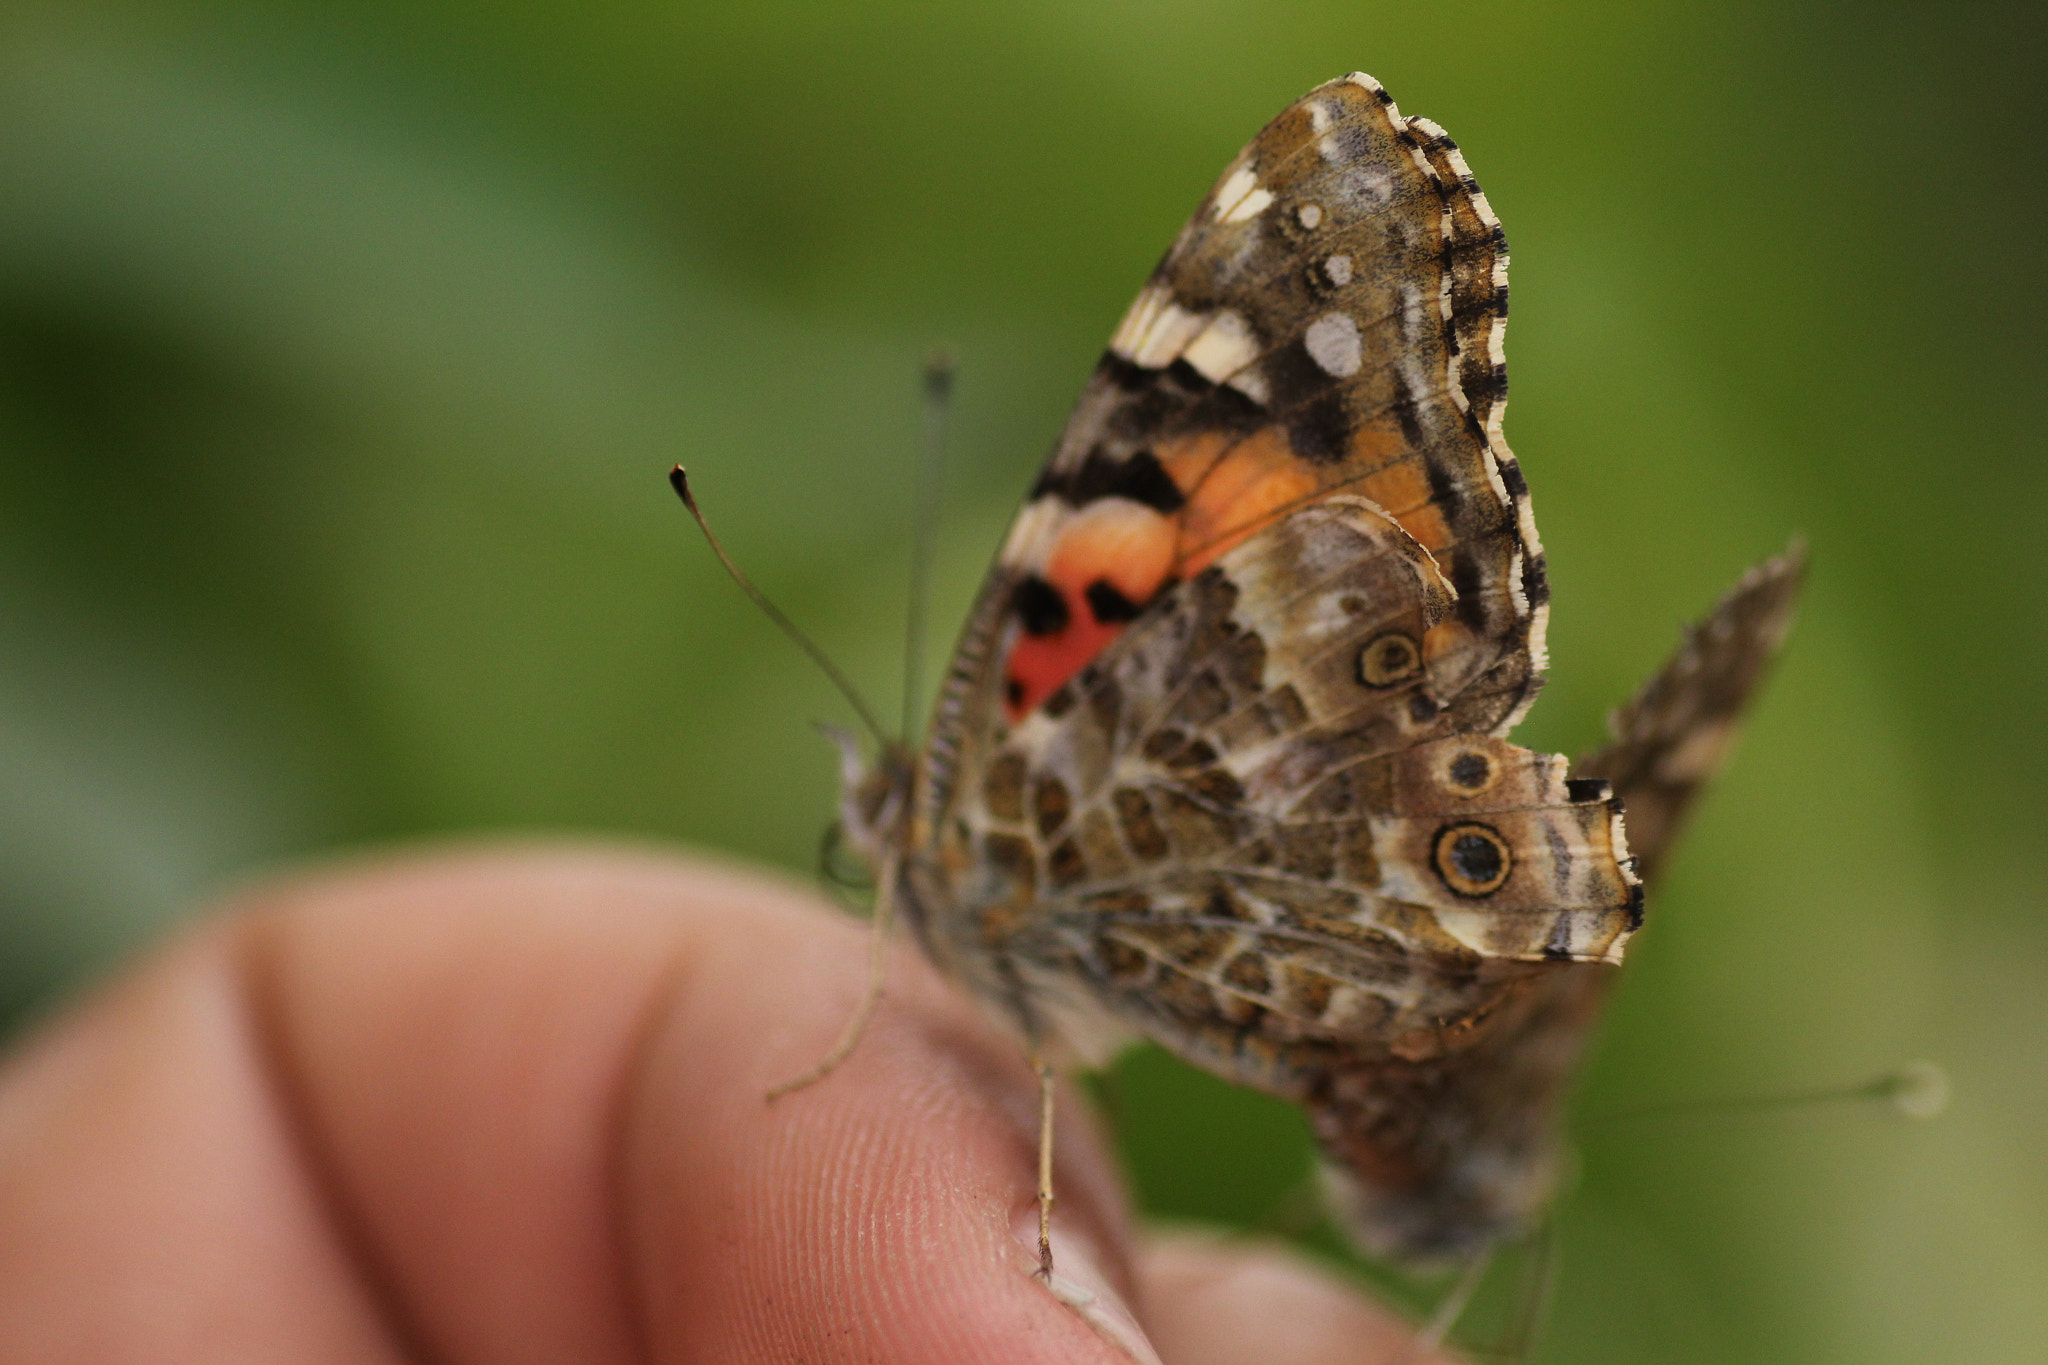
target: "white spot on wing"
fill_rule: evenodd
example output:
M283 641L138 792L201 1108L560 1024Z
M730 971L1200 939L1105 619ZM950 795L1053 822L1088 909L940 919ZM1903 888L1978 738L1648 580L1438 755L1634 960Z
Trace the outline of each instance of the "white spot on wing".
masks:
M1394 197L1394 185L1392 179L1384 169L1374 166L1358 166L1346 170L1339 175L1337 182L1339 193L1344 200L1362 212L1376 212L1386 207Z
M1402 305L1400 317L1404 338L1411 348L1418 348L1424 344L1428 325L1424 313L1424 307L1419 289L1411 282L1404 282L1400 289Z
M1356 373L1362 365L1362 349L1357 322L1346 313L1333 312L1324 315L1309 325L1304 337L1304 344L1310 356L1321 369L1334 376L1345 377Z
M1180 356L1211 382L1222 382L1253 362L1258 354L1258 340L1241 314L1233 311L1225 311L1218 314L1201 333L1188 343Z
M1110 349L1124 358L1147 368L1162 368L1180 355L1187 344L1207 324L1208 316L1181 308L1167 291L1148 285L1136 298L1110 340Z
M1313 204L1308 204L1300 207L1297 212L1298 220L1303 228L1313 230L1318 226L1323 216L1323 211L1320 206Z
M1250 220L1272 203L1274 196L1268 191L1260 188L1255 189L1241 200L1221 219L1225 222L1242 222Z
M1009 568L1025 571L1042 569L1063 524L1073 512L1059 497L1047 495L1033 500L1020 510L999 556L999 562Z
M1324 264L1325 273L1331 283L1340 287L1348 284L1352 278L1352 263L1351 256L1340 254L1328 257Z
M1218 220L1227 223L1249 221L1272 203L1274 197L1271 192L1260 187L1254 170L1248 164L1235 169L1217 190L1215 201L1215 215Z

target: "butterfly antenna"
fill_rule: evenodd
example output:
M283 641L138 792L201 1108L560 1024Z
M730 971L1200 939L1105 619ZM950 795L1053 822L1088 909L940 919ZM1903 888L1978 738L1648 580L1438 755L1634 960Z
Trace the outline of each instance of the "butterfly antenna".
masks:
M873 711L851 682L814 641L807 636L746 577L728 554L708 524L691 491L684 466L676 465L670 475L671 485L696 522L714 553L730 577L757 607L820 668L852 707L879 745L886 747L890 740Z
M1921 1120L1935 1118L1947 1108L1951 1090L1946 1071L1934 1062L1914 1060L1867 1081L1849 1085L1764 1095L1663 1102L1630 1107L1596 1116L1586 1127L1590 1128L1637 1120L1797 1109L1844 1103L1876 1103L1886 1105L1902 1118Z
M913 736L918 719L918 690L923 671L930 586L934 560L945 463L946 439L955 368L950 356L940 350L928 357L923 376L925 442L918 475L904 658L902 734Z

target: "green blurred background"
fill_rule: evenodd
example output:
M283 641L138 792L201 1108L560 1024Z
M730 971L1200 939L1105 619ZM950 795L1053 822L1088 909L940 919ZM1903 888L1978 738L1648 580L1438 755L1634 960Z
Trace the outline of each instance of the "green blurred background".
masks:
M1851 1082L1920 1055L1949 1067L1958 1095L1945 1118L1913 1126L1863 1107L1582 1126L1582 1175L1558 1216L1561 1276L1541 1359L1578 1362L2048 1360L2048 928L2042 916L2048 488L2040 436L2048 11L2034 5L1317 4L864 4L16 3L0 17L0 1002L15 1027L228 882L308 854L477 830L594 831L693 843L807 871L833 799L834 762L809 725L844 708L721 578L662 481L684 459L736 554L887 707L895 701L923 353L943 342L961 363L936 616L945 635L1125 301L1228 157L1272 114L1316 82L1361 67L1462 142L1515 245L1511 438L1535 487L1556 588L1552 685L1519 738L1573 752L1739 569L1803 532L1814 552L1809 606L1731 771L1698 815L1604 1029L1577 1111ZM1109 1082L1142 1200L1159 1213L1252 1224L1284 1205L1307 1154L1293 1115L1141 1055Z

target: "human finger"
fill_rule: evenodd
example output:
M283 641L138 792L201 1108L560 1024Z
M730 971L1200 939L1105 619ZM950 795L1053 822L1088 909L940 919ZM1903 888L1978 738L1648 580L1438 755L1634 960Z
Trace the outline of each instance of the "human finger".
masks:
M0 1322L35 1323L48 1341L98 1341L95 1359L219 1359L224 1337L302 1359L1118 1360L1115 1335L1143 1354L1125 1311L1121 1216L1109 1168L1073 1110L1060 1132L1060 1274L1079 1315L1027 1274L1038 1090L1021 1058L906 951L890 962L890 995L865 1042L836 1074L771 1106L764 1092L820 1055L859 995L860 930L780 883L672 858L598 851L495 851L386 864L270 887L30 1048L0 1080L0 1246L29 1223L64 1233L37 1275L0 1288ZM63 1210L90 1206L107 1216L67 1224Z
M1341 1279L1279 1244L1189 1233L1169 1233L1148 1238L1137 1259L1152 1340L1169 1365L1377 1365L1457 1365L1454 1356L1416 1348L1414 1329L1387 1309L1368 1300Z

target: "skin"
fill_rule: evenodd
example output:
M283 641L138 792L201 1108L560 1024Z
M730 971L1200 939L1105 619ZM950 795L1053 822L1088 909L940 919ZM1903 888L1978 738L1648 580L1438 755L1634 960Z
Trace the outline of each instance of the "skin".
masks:
M15 1046L0 1068L0 1358L12 1362L681 1362L1099 1363L1424 1365L1400 1322L1286 1251L1255 1243L1135 1234L1111 1163L1080 1102L1067 1095L1058 1140L1057 1270L1071 1308L1031 1276L1037 1085L1017 1046L986 1024L906 946L891 958L888 996L851 1060L817 1086L768 1104L763 1093L823 1054L860 994L864 930L803 891L760 874L650 851L499 847L388 858L298 875L244 894Z

